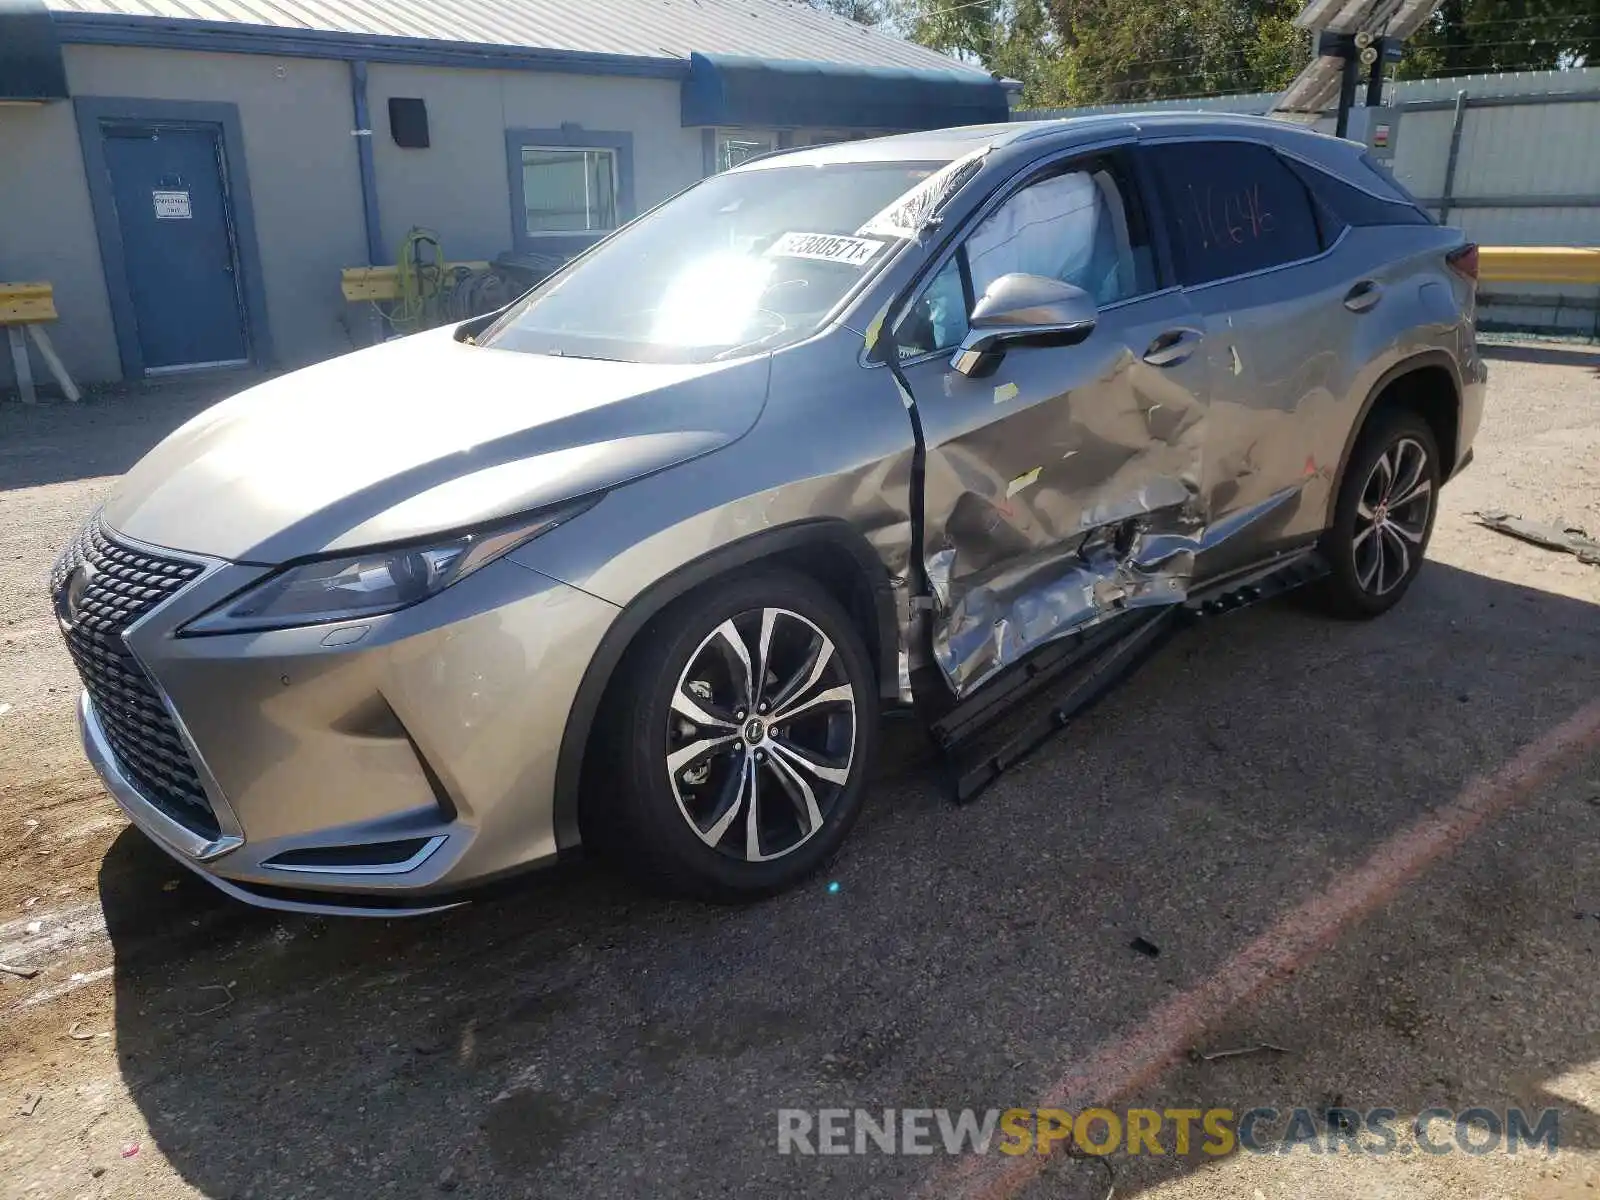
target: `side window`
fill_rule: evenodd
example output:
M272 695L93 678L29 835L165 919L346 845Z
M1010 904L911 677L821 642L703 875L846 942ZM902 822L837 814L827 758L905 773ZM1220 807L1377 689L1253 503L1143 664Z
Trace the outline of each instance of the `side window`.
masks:
M900 358L911 358L935 351L956 348L968 332L968 313L970 308L963 283L963 251L952 256L932 279L895 327L896 348Z
M1156 145L1148 150L1165 201L1181 283L1190 286L1277 266L1316 255L1321 249L1317 223L1305 185L1269 147L1253 143L1196 141Z
M1432 224L1431 220L1413 204L1383 199L1327 172L1290 158L1288 164L1310 189L1328 224L1337 232L1347 226L1415 224Z
M1075 165L1073 169L1041 179L1016 192L972 231L963 245L928 283L895 328L896 346L902 359L956 347L967 332L971 306L995 280L1009 273L1029 273L1057 279L1082 287L1102 306L1153 290L1154 271L1145 221L1114 163L1108 160Z

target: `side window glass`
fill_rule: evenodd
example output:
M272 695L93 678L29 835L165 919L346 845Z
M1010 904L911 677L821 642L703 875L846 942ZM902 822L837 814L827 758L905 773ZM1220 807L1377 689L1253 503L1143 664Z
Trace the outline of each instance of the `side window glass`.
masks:
M1121 189L1107 170L1068 172L1033 184L1014 195L975 230L966 244L975 296L982 296L989 285L1007 273L1025 273L1049 277L1080 286L1101 306L1139 293L1139 287L1126 207Z
M1165 199L1182 284L1191 286L1297 261L1320 253L1318 226L1305 185L1271 149L1255 143L1195 141L1154 146L1148 151Z
M957 347L968 332L968 309L961 277L962 260L959 252L952 256L928 284L895 328L896 349L901 359Z
M1402 224L1431 224L1430 219L1414 205L1379 198L1325 171L1291 159L1286 162L1312 192L1318 207L1330 219L1335 229L1341 231L1346 226L1397 225Z
M1110 165L1094 164L1038 181L1013 195L972 231L964 245L931 280L895 329L897 349L902 359L956 347L968 331L969 295L975 302L996 279L1011 273L1029 273L1057 279L1082 287L1101 306L1152 290L1154 269L1143 219L1130 205L1127 191ZM970 292L963 282L962 270L969 272Z

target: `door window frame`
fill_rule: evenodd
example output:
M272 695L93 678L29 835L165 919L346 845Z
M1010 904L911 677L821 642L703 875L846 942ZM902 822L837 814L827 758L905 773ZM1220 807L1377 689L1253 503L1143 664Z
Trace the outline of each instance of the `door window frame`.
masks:
M137 313L127 272L126 254L109 173L103 133L107 125L164 125L210 132L218 138L220 182L236 270L235 278L248 362L259 368L275 362L242 133L237 105L229 102L181 101L140 98L75 96L73 105L120 364L124 379L137 380L147 375L139 340Z
M1001 183L953 232L889 307L877 344L884 354L895 353L894 330L971 235L986 219L1022 190L1077 163L1118 155L1123 157L1128 182L1133 194L1124 199L1139 206L1150 236L1155 270L1155 287L1098 307L1097 312L1112 312L1126 305L1178 290L1175 273L1170 273L1170 250L1160 207L1152 202L1151 180L1146 177L1137 149L1140 144L1138 137L1125 136L1103 142L1069 147L1032 161ZM948 359L952 351L947 348L897 360L898 367L907 368L941 357ZM863 351L863 366L884 367L886 363L869 351ZM970 272L962 267L963 292L971 290Z
M1346 225L1336 237L1314 254L1191 285L1183 285L1179 278L1175 249L1171 244L1171 222L1166 212L1166 199L1150 150L1161 145L1200 143L1235 143L1260 147L1281 160L1296 157L1269 140L1236 134L1198 136L1165 136L1140 139L1134 156L1141 161L1141 170L1147 179L1146 189L1154 198L1154 205L1159 214L1161 239L1167 246L1167 260L1171 270L1171 281L1188 294L1313 263L1334 253L1349 235L1351 226ZM1320 232L1315 203L1309 188L1286 161L1281 163L1306 192L1306 202L1311 208L1314 223Z

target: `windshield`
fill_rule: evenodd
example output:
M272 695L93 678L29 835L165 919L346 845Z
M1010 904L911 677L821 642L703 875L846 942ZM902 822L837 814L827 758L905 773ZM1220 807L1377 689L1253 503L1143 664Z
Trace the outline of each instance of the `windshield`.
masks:
M575 266L535 289L479 337L478 344L520 351L644 362L705 362L774 349L809 336L851 290L890 257L912 232L878 216L946 164L868 162L765 167L711 177L612 237Z

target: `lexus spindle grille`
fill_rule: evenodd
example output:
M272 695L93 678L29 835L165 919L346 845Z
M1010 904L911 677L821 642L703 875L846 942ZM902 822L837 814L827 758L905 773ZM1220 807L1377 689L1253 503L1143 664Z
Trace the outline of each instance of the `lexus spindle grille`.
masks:
M106 531L97 515L62 554L52 571L51 592L67 645L120 768L142 797L200 836L215 837L219 832L215 816L177 728L149 677L125 645L122 635L135 622L202 573L202 564L159 556L118 543Z

